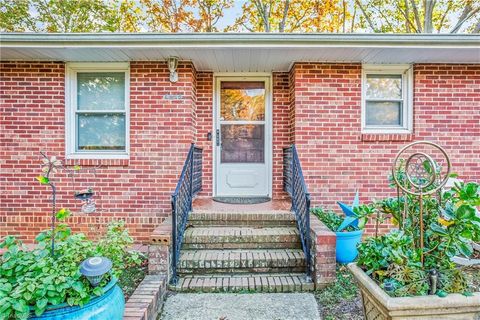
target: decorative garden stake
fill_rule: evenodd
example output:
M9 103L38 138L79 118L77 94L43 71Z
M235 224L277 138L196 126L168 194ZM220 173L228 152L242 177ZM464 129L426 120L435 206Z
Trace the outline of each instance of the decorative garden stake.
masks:
M97 179L97 170L100 166L89 168L83 168L77 165L70 168L66 168L67 174L71 179L74 190L74 198L83 202L82 209L82 213L94 213L96 210L96 204L93 198L95 194L94 189L95 183ZM87 188L81 191L77 191L77 184L81 184L83 185L87 184ZM76 176L81 174L83 177L87 176L87 178L76 179ZM88 175L93 175L93 182L91 178L88 178ZM78 180L82 180L79 183Z
M108 258L102 257L93 257L85 260L81 263L80 268L80 273L86 277L89 281L91 285L95 287L99 285L104 275L109 272L112 268L112 262Z
M357 190L353 201L351 206L349 206L342 202L337 202L340 207L344 213L347 217L355 217L358 215L354 212L354 208L358 207L360 205L359 202L359 195L358 190ZM344 220L346 221L339 227L340 230L345 228L350 224L354 226L354 227L358 227L358 219L356 219L352 222L348 222L348 220Z
M394 161L392 168L392 176L397 188L397 195L400 203L400 194L404 192L404 210L401 214L399 205L398 214L403 215L402 224L404 223L408 208L407 195L415 196L419 198L419 213L420 235L419 243L422 266L424 262L424 227L423 218L424 214L423 201L424 197L436 193L447 183L451 168L450 160L445 150L438 145L428 141L419 141L410 144L401 149L398 153ZM446 173L442 174L441 169L436 161L429 155L423 152L413 150L417 147L423 148L430 147L439 151L444 158L438 160L444 160L447 165ZM404 172L404 176L401 176L400 172Z
M37 176L36 178L41 184L50 186L52 194L51 200L52 202L51 230L51 253L54 257L55 245L55 229L56 215L66 213L66 209L62 209L57 214L56 209L56 187L50 177L52 174L56 173L58 169L62 168L62 162L53 155L50 159L44 152L40 152L43 158L42 161L42 169L43 175Z

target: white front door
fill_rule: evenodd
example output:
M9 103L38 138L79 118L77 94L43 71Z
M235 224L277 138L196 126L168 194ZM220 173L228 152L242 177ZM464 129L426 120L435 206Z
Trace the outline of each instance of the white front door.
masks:
M271 155L272 151L271 130L271 108L270 77L216 77L215 84L215 130L214 134L215 156L215 196L271 196Z

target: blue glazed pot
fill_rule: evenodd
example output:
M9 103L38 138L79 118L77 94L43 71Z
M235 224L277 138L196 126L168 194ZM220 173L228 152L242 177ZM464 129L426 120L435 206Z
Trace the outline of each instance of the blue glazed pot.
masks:
M357 246L361 241L362 236L363 232L363 229L359 230L347 232L336 232L336 258L337 262L344 264L349 263L354 261L358 254Z
M113 320L122 319L123 317L125 306L125 299L122 290L117 284L117 279L113 278L104 288L105 293L101 296L92 298L89 302L82 307L78 306L70 306L65 303L59 305L48 307L42 315L38 317L34 315L31 319L54 320L66 319L85 320Z

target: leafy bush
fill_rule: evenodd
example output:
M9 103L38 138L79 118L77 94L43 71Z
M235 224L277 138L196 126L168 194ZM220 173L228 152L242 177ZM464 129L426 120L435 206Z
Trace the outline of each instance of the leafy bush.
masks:
M55 253L53 257L49 248L51 241L52 231L48 230L40 233L36 238L37 243L35 249L29 251L21 242L12 236L7 236L0 244L0 248L7 249L0 258L0 319L6 319L12 317L19 319L28 318L31 306L36 315L41 315L49 305L56 305L66 302L69 306L77 305L82 306L90 300L92 296L99 296L103 294L102 288L110 281L110 275L105 276L100 285L93 289L87 279L80 275L79 266L84 259L97 255L105 256L113 261L113 275L119 276L125 267L130 264L135 264L140 261L137 253L132 254L127 251L127 246L133 242L122 222L114 222L109 225L106 233L97 244L91 241L82 233L72 234L70 228L64 224L60 224L54 229L55 243ZM61 218L66 218L69 214L64 214Z
M339 228L343 221L343 218L339 216L339 215L332 211L325 211L321 208L313 208L311 211L314 215L318 217L330 230L335 231ZM351 229L353 228L351 227L347 227Z
M370 216L374 213L373 207L366 205L362 205L354 208L354 212L357 216L346 217L342 217L334 212L332 211L326 211L321 208L314 208L310 211L316 216L331 230L335 232L340 231L348 232L363 229ZM358 220L358 226L354 226L353 221ZM346 220L349 222L348 226L344 228Z
M480 187L479 183L457 183L450 191L443 193L441 199L433 197L424 197L422 205L424 210L423 223L425 227L423 249L424 263L421 262L420 231L419 222L420 200L416 197L408 196L397 199L386 199L373 203L378 210L392 215L402 230L393 230L387 234L379 237L370 238L358 245L359 253L358 265L364 269L369 275L381 285L387 282L394 283L394 296L424 295L428 294L429 288L429 270L438 270L438 289L437 294L442 295L449 293L465 293L469 290L463 271L462 273L450 259L457 255L471 256L473 252L471 241L480 242L480 219L476 207L480 205ZM405 221L399 216L405 211Z

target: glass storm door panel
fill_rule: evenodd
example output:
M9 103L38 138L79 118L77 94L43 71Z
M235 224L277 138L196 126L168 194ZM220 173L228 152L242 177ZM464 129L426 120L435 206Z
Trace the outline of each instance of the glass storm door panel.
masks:
M241 80L220 78L217 82L216 89L217 103L215 112L216 118L216 137L215 141L216 149L216 196L269 196L271 179L270 160L271 147L270 126L268 114L269 110L268 82L266 78L250 80L246 79Z

